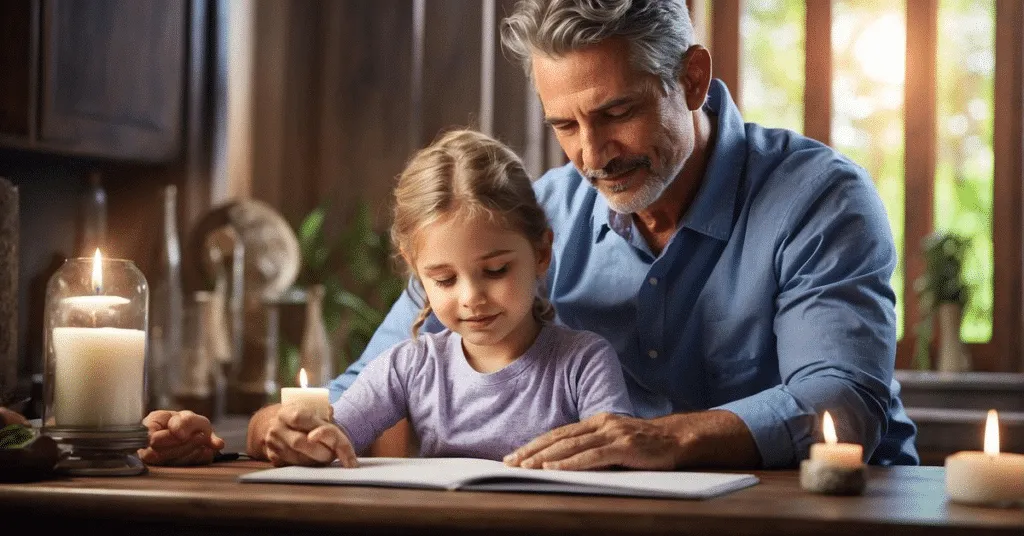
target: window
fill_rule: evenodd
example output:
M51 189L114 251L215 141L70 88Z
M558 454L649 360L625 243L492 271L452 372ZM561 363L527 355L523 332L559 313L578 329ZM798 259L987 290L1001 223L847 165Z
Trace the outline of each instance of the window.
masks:
M920 245L934 231L951 231L970 238L972 247L963 272L972 291L960 335L970 345L975 370L1011 371L1024 369L1022 354L1021 257L1022 65L1024 2L990 0L941 0L934 2L870 0L691 0L691 9L711 12L695 20L706 22L697 35L709 35L716 75L732 89L745 119L768 126L792 129L828 143L864 167L871 174L886 207L901 260L891 282L897 295L898 343L897 368L909 368L919 314L914 285L925 269Z

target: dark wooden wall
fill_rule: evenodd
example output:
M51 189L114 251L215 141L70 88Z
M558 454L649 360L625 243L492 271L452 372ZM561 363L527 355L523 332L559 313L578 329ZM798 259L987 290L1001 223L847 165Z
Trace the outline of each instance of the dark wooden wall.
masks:
M337 228L350 216L358 198L371 201L378 224L385 227L392 182L414 150L429 143L441 130L462 126L476 127L499 137L521 154L535 175L563 158L541 123L541 109L521 68L503 57L497 25L514 4L512 0L379 1L375 0L297 0L289 2L255 2L254 9L252 96L251 195L278 208L292 222L325 200L334 206L327 226Z
M0 175L12 181L19 189L20 227L18 329L16 379L0 378L0 387L14 385L14 397L19 399L32 393L32 376L42 370L42 325L46 283L65 258L76 256L80 232L80 200L88 183L87 174L92 170L100 171L108 202L108 239L104 254L133 260L144 274L152 274L157 260L162 209L161 194L164 185L175 184L179 192L179 231L184 236L210 204L211 93L215 0L187 0L187 40L181 52L181 72L176 75L182 80L180 128L184 147L174 151L175 155L157 163L89 157L47 150L27 150L8 147L0 148ZM7 86L0 82L0 109L9 101L3 91ZM29 416L36 417L41 407L26 408Z

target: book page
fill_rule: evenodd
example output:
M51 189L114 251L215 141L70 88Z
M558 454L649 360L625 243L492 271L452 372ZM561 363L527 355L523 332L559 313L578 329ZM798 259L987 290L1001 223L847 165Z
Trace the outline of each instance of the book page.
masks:
M711 473L671 471L637 471L619 470L597 471L564 471L514 468L497 461L466 458L367 458L359 458L360 468L345 468L335 465L327 467L285 467L253 472L240 476L241 482L261 482L356 485L424 488L432 489L592 494L646 497L684 498L698 499L708 498L756 484L758 478L748 474Z
M464 481L504 467L500 461L466 458L410 458L360 457L358 468L344 468L335 463L326 467L312 467L290 466L253 472L240 476L240 482L304 483L311 484L337 484L446 489L454 489Z
M664 498L704 499L713 497L757 484L759 480L753 475L741 474L675 471L633 471L627 470L583 471L533 470L513 468L504 468L503 474L476 478L463 484L459 489L487 491L515 491L594 494Z

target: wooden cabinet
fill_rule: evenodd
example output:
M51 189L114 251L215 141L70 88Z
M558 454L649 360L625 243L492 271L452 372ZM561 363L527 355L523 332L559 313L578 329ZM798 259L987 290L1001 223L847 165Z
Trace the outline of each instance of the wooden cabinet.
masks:
M6 34L0 37L0 55L0 71L13 74L0 83L0 144L26 149L132 161L161 162L176 159L181 149L189 2L174 0L8 0L0 4L0 19Z

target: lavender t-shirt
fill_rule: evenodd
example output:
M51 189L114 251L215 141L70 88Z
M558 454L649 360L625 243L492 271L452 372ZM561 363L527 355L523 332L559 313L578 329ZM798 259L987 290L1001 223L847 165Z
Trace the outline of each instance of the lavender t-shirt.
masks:
M500 459L544 432L604 412L633 415L620 365L614 350L606 340L592 332L573 330L562 326L545 325L528 351L504 368L492 373L480 373L470 367L463 350L461 335L447 330L399 343L368 364L355 381L333 405L335 422L347 433L357 453L361 453L382 433L406 416L420 439L420 455L426 457L468 457Z

